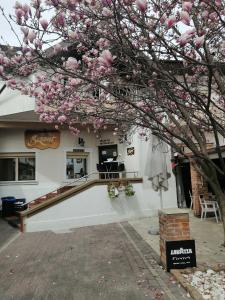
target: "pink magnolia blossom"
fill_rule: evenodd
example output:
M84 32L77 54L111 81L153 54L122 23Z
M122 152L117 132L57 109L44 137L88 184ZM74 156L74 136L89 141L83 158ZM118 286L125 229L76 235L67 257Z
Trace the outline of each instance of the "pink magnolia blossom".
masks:
M55 21L57 27L58 26L62 26L62 28L65 24L65 17L64 12L63 14L62 12L58 14Z
M104 7L102 11L102 15L106 17L108 17L112 16L112 10L111 12L108 8Z
M184 10L190 12L192 8L193 4L192 2L186 1L184 3L183 1L182 8Z
M41 19L40 22L41 25L44 30L48 29L47 28L49 23L48 22L46 19Z
M204 18L208 18L209 12L206 10L205 9L202 13L202 17Z
M136 0L136 5L139 10L143 12L145 12L147 8L147 1L145 0Z
M79 129L74 127L70 125L69 128L69 129L74 136L79 136L80 132L80 130Z
M22 7L25 14L31 13L30 12L31 9L29 5L25 3Z
M102 1L102 5L106 6L110 6L110 5L112 2L112 0L102 0L101 3Z
M167 18L166 14L165 13L161 16L160 20L161 24L164 24Z
M189 25L190 23L190 17L188 12L186 11L181 11L180 14L180 19L184 24Z
M72 57L69 57L66 63L66 67L71 70L76 70L79 66L79 65L76 59Z
M17 8L19 9L16 9L15 13L17 18L20 19L24 16L24 12L21 8Z
M81 83L81 80L80 79L72 78L69 80L69 82L71 86L75 86Z
M205 37L203 34L202 36L195 38L194 43L196 48L198 48L202 47L204 43Z
M217 21L215 20L219 17L218 16L216 12L213 12L209 14L209 16L210 20L214 22L215 21Z
M60 50L61 52L63 48L61 44L56 44L53 48L54 53L56 54L60 52Z
M103 49L109 46L109 44L110 44L108 40L104 38L100 38L96 43L97 46L101 49Z
M36 38L36 34L35 31L31 30L29 30L29 32L27 36L28 39L32 44L35 38Z
M215 5L218 7L220 7L222 3L222 1L220 0L215 0Z
M173 26L176 22L176 17L174 16L170 16L172 17L167 18L165 21L166 26L169 28L173 27Z
M104 50L101 54L101 56L99 58L99 62L103 64L102 65L107 67L111 67L113 60L113 58L111 52L108 50Z
M42 47L43 45L41 40L40 39L36 39L34 42L34 44L35 48L42 49Z
M182 34L178 40L178 41L181 46L185 46L191 39L191 36L186 33L185 33L183 34Z
M60 115L62 116L59 116L57 120L58 120L59 123L63 124L67 119L68 118L64 115Z
M70 31L68 34L69 38L74 39L78 39L79 36L77 32L75 31Z
M28 36L29 31L30 30L26 27L22 27L20 28L26 38L27 34Z

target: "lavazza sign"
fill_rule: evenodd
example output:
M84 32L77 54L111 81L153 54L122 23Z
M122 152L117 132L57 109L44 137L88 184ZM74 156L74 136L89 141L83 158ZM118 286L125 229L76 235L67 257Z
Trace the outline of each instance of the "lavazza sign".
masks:
M169 254L173 255L186 254L192 254L192 252L193 254L192 249L185 249L181 248L178 250L171 250L171 253Z
M196 262L195 245L195 241L193 240L181 240L177 241L166 241L166 258L167 272L171 269L181 269L193 267L196 267Z

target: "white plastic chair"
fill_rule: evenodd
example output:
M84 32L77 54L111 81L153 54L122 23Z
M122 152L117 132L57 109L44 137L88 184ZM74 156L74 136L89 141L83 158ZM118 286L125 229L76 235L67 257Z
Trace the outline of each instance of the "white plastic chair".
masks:
M199 195L199 199L201 207L201 220L206 218L207 211L208 212L213 212L215 216L217 224L218 222L218 216L220 220L221 222L222 218L221 220L221 214L219 206L217 202L218 201L207 201L204 199L204 195ZM217 214L218 212L218 215Z

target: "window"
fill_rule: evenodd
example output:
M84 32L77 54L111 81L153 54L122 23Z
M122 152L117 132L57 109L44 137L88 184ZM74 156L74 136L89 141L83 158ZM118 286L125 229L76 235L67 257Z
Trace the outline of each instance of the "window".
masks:
M31 152L27 153L0 153L0 181L26 181L35 180L35 153L29 153Z
M69 179L73 179L80 178L87 174L87 161L88 153L84 152L67 152L66 171L66 178Z

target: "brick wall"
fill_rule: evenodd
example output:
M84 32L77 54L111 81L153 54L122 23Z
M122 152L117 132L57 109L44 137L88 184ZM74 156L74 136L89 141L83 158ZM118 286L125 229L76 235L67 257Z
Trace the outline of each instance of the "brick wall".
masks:
M187 240L191 239L190 238L189 216L189 214L180 209L169 209L167 210L163 210L159 211L159 219L160 241L160 255L162 264L166 267L166 249L165 247L166 241Z
M190 162L191 179L192 189L193 207L194 215L196 216L200 216L201 214L201 209L199 199L199 195L202 194L203 194L206 200L208 199L208 186L206 182L199 172L195 169L195 164L194 162Z

